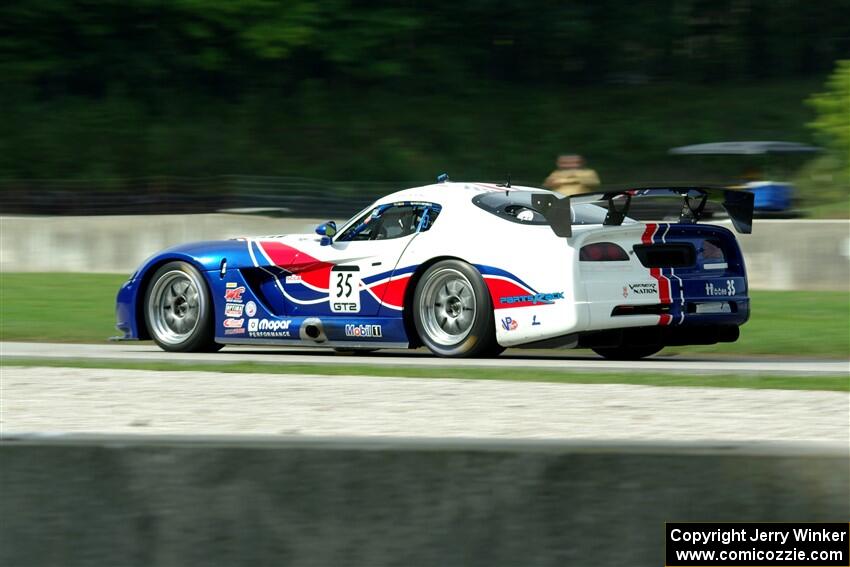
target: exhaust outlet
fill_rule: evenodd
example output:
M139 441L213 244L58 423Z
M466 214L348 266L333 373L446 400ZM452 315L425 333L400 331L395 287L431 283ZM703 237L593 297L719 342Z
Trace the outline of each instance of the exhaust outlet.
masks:
M319 318L307 318L302 324L299 331L300 338L303 340L308 340L320 343L327 341L322 322Z

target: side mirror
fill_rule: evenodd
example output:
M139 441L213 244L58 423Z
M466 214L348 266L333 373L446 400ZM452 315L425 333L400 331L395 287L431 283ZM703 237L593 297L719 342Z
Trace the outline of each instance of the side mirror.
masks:
M316 227L315 232L319 235L324 236L331 237L335 235L337 231L336 225L334 221L329 221Z
M336 225L334 221L329 221L316 227L315 231L317 234L322 236L320 243L321 246L326 246L332 243L331 237L335 235L337 231Z

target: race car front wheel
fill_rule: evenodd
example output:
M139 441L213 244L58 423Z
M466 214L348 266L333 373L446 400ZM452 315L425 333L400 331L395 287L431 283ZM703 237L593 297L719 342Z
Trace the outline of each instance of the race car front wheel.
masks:
M496 354L500 351L495 339L495 328L492 305L487 287L478 271L469 264L456 260L446 260L437 263L427 269L420 279L415 290L413 305L413 319L416 330L422 342L436 355L448 357L468 357L480 355Z
M638 360L655 354L662 350L664 346L656 345L645 345L641 346L628 346L597 348L592 348L593 351L604 358L611 360Z
M185 262L175 261L163 265L154 273L146 290L144 308L146 325L150 335L161 348L167 351L211 351L220 349L221 345L214 342L214 334L211 299L206 285L197 269Z

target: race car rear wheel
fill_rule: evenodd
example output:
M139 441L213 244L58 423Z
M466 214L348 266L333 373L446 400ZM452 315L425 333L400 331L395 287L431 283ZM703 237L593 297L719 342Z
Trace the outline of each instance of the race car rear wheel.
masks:
M638 360L655 354L661 351L665 347L658 345L645 345L641 346L628 346L597 348L591 349L599 355L610 360Z
M154 273L146 290L144 308L146 325L152 339L165 351L211 351L220 349L221 345L214 342L214 334L211 297L203 278L196 268L185 262L175 261L163 265Z
M499 352L495 337L495 328L492 305L487 287L478 271L469 264L456 260L446 260L437 263L427 269L418 282L413 299L413 319L416 330L423 344L438 356L453 357L468 357Z

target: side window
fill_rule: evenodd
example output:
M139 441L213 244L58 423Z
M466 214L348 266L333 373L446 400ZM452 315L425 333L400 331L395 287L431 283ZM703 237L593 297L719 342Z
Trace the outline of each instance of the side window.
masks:
M373 235L377 235L380 223L379 219L382 213L383 206L379 206L369 211L361 217L348 229L337 238L338 241L350 241L373 240Z
M371 210L364 215L346 231L338 237L336 241L351 241L384 240L404 237L416 233L421 223L423 231L428 230L436 218L440 208L424 204L394 204L379 206ZM426 215L423 223L423 215Z

